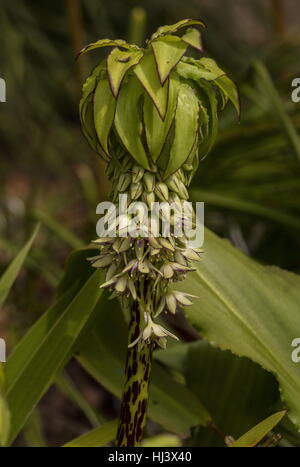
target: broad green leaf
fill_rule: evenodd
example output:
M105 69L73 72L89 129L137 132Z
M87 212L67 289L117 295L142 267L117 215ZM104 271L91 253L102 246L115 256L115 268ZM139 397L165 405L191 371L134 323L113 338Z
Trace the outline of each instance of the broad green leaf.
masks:
M259 365L244 357L238 357L229 351L223 351L212 346L204 340L196 342L176 344L156 353L156 358L170 368L184 376L187 387L203 402L210 412L218 431L237 438L256 424L264 417L269 416L280 397L278 389L278 384L274 376L260 367ZM193 435L189 445L204 447L224 447L226 442L210 427L198 427L193 430Z
M199 106L198 99L190 86L182 84L181 83L178 94L178 100L175 118L175 133L173 142L171 147L171 151L167 167L164 176L167 177L180 168L184 163L193 149L196 138L197 138L199 121Z
M152 53L147 53L135 67L134 72L144 88L154 103L162 119L164 120L167 109L168 96L168 92L169 82L167 81L162 85L159 78L154 57Z
M296 426L300 427L300 373L298 367L292 360L291 355L293 348L291 344L297 333L299 322L300 277L289 272L273 267L261 266L225 241L206 230L204 247L205 251L204 260L197 266L197 272L190 274L180 287L185 292L202 297L184 311L191 323L209 341L224 349L228 349L238 355L248 357L275 375L279 383L283 402L289 409L289 416Z
M126 73L130 68L138 63L143 56L143 52L139 51L123 51L117 48L114 48L107 58L107 72L109 81L113 95L116 97L118 96L119 89L123 79Z
M201 35L200 31L194 28L189 28L182 37L182 40L189 45L193 47L199 51L203 51L203 48Z
M161 39L158 39L152 42L151 44L157 66L157 69L161 83L164 84L166 80L169 76L171 72L175 67L182 57L186 51L188 47L186 43L179 38L175 36L165 36Z
M149 170L149 165L147 156L141 140L142 126L140 119L138 104L142 93L142 88L138 80L131 76L131 79L124 83L118 96L115 118L115 126L121 140L128 151L135 160L146 169Z
M221 76L226 75L222 70L218 71L219 70L211 71L204 67L204 65L201 65L199 60L196 60L189 58L184 57L182 61L180 61L176 67L176 70L180 76L186 79L190 79L194 81L198 82L203 79L209 81L213 81Z
M82 240L75 234L64 226L63 224L57 221L46 212L39 210L33 210L33 216L41 222L48 228L60 239L68 245L73 248L78 248L84 245L83 244Z
M79 437L74 439L63 446L64 447L102 447L106 445L111 441L113 441L116 435L118 423L117 419L111 421L103 423L101 426L84 434Z
M121 47L130 50L139 50L139 49L136 45L132 44L128 44L126 41L118 39L117 40L103 39L88 45L83 48L77 55L78 56L95 49L98 48L114 46L115 47Z
M170 79L169 88L168 107L165 119L166 120L162 121L155 106L149 97L145 96L143 109L144 113L145 130L148 149L153 161L157 161L160 155L166 139L170 130L171 125L175 117L179 83L176 79L171 76Z
M254 447L280 422L287 412L285 410L276 413L272 415L255 426L242 436L229 446L231 447Z
M94 325L93 329L81 342L78 348L78 359L85 369L102 385L116 396L121 397L124 380L124 369L127 346L127 329L119 309L114 303L104 301L102 311ZM184 386L173 379L161 366L154 362L151 378L149 409L149 417L159 423L168 431L188 433L190 427L201 424L208 424L211 420L210 416L195 395Z
M96 87L93 99L94 123L97 136L100 144L106 154L109 154L108 141L108 137L113 123L115 112L116 105L116 101L114 97L110 88L107 77L104 79L100 79Z
M101 280L101 271L96 271L73 299L73 289L64 294L53 307L48 310L33 326L15 348L6 365L7 390L6 395L10 409L12 426L9 439L11 443L21 429L34 407L53 382L57 373L69 359L73 352L79 337L98 312L95 306L103 291L99 287Z
M182 28L193 25L199 25L203 27L207 27L203 21L191 19L184 19L174 24L170 25L163 26L159 28L158 29L151 37L151 41L152 41L158 37L167 34L173 33L177 31Z
M3 305L7 297L12 286L16 279L29 252L37 234L39 229L39 224L34 230L33 234L28 241L7 268L3 274L0 279L0 306Z

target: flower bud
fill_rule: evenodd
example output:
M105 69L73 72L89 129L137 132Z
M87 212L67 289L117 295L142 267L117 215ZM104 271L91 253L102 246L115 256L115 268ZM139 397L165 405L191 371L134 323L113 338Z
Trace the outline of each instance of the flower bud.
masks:
M181 181L177 175L175 174L174 174L167 178L167 179L165 182L169 189L174 192L177 193L179 193L179 182Z
M127 284L127 278L126 276L122 276L116 283L115 288L116 291L121 293L125 291Z
M155 187L155 176L152 174L148 172L146 172L143 178L143 181L146 188L147 192L153 192Z
M130 186L130 193L132 200L134 200L138 199L141 195L143 190L143 186L142 186L141 182L137 182L139 183L132 183Z
M145 243L144 245L144 240L140 239L138 239L135 243L135 248L136 258L139 260L141 260L144 254L144 249Z
M174 272L171 266L167 263L166 263L161 267L161 271L165 279L169 279L173 277L174 273Z
M169 193L167 185L163 182L158 182L155 187L155 193L161 201L168 201L168 197Z
M132 182L134 183L138 183L143 177L145 171L144 168L139 165L134 165L132 169L133 174L132 177Z
M144 196L145 201L150 209L151 209L152 205L156 200L154 192L148 192L150 193L145 193Z
M118 181L117 188L118 191L123 192L127 189L131 182L131 176L128 174L121 174L121 175Z
M166 296L166 303L169 310L172 314L175 314L176 312L177 304L176 299L173 293L168 293Z

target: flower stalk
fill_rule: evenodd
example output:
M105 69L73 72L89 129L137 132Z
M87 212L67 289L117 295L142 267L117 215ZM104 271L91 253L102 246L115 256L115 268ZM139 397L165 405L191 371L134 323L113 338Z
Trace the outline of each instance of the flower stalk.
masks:
M126 362L125 373L125 382L124 386L121 406L119 426L116 439L116 446L131 447L138 446L142 439L144 427L146 422L146 414L149 395L149 387L152 361L153 343L151 340L140 349L135 345L130 345L136 340L143 328L143 313L139 307L138 302L134 302L131 308L131 315L128 338L129 345Z
M162 313L176 313L179 309L192 304L192 296L175 290L174 284L185 279L186 275L194 270L193 262L200 260L201 250L190 246L188 232L197 221L191 206L187 211L188 189L199 162L210 150L216 138L219 108L224 108L229 100L239 109L238 97L235 85L212 59L204 58L197 60L183 56L189 46L202 52L201 34L192 25L205 26L199 20L184 20L174 25L159 28L143 49L120 40L103 39L86 47L80 53L104 46L114 47L107 59L100 62L84 85L80 108L80 115L84 134L92 148L108 162L107 173L111 183L110 197L117 209L117 216L109 220L109 230L94 241L100 253L90 259L92 267L104 269L106 275L105 282L100 286L109 290L112 298L118 297L123 308L129 315L129 341L119 427L116 442L118 446L137 446L141 441L145 424L153 350L157 345L165 349L168 337L178 338L156 321ZM146 209L135 223L135 233L127 230L134 216L130 214L124 215L119 195L126 195L127 204L141 202L151 210L159 206L155 221ZM174 34L185 30L181 36Z

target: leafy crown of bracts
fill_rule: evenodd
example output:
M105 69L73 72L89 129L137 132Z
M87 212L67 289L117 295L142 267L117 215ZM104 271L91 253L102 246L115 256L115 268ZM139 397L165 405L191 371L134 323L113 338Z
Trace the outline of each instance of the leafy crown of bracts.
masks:
M96 67L83 86L83 93L80 105L80 116L84 134L92 148L108 162L116 156L116 146L121 145L132 158L146 170L155 172L158 170L162 179L166 179L184 165L196 170L198 161L210 151L216 139L218 127L218 111L223 109L230 100L239 114L239 100L237 88L234 83L218 65L210 58L203 57L198 60L185 56L188 47L203 52L200 30L190 26L206 26L201 20L184 19L175 24L161 27L148 40L144 49L120 40L102 39L83 48L79 55L100 47L114 47L107 57Z

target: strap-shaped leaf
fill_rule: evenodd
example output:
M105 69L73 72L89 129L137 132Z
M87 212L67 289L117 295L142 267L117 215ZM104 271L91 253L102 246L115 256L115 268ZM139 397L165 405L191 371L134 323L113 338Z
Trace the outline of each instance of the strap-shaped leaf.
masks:
M79 292L71 299L74 286L61 297L35 324L16 346L6 365L7 389L7 400L10 408L12 425L9 437L9 442L13 441L23 426L27 418L39 400L53 382L55 376L73 354L75 345L84 329L93 322L97 313L96 305L102 294L102 289L98 289L102 279L100 271L95 271Z
M179 75L186 79L191 79L197 82L202 79L209 81L213 81L221 76L225 75L225 72L220 69L217 69L213 71L210 70L200 63L200 60L196 60L189 58L184 58L183 61L179 62L176 69Z
M228 447L253 447L257 446L260 441L266 436L267 436L269 432L273 430L278 423L280 422L287 412L286 410L282 410L270 416L266 419L256 425L238 439L234 441L235 442Z
M203 51L202 39L200 31L194 28L189 28L182 37L182 40L189 45L200 51Z
M182 28L192 25L199 25L205 27L206 27L206 25L203 21L199 20L189 19L184 19L174 24L170 25L163 26L159 28L158 29L151 37L151 41L155 39L160 36L176 32L177 31Z
M89 44L82 49L81 49L77 55L77 57L78 57L83 54L97 48L107 47L108 46L121 47L130 50L140 50L138 49L140 48L133 44L128 44L126 41L118 39L116 40L104 39L102 39L90 44Z
M126 73L130 68L138 63L143 56L143 52L139 51L123 51L118 48L112 50L107 59L107 69L109 81L113 95L117 97L121 83Z
M117 102L116 111L114 123L119 136L128 151L136 161L146 169L149 170L149 165L147 156L141 140L142 126L140 119L138 104L143 91L142 87L137 79L133 75L122 87Z
M152 53L147 53L138 64L135 66L134 71L136 75L154 103L162 119L164 119L166 112L167 108L168 90L168 81L162 86L160 82L156 67L156 63L154 57Z
M39 229L39 225L37 225L31 237L19 252L10 264L2 275L0 279L0 307L2 307L17 276L29 252L37 234Z
M144 120L147 144L151 156L154 162L156 161L160 155L172 123L175 117L177 101L179 81L175 78L171 76L170 79L169 88L168 107L165 119L166 120L162 121L155 106L149 97L145 96L143 109L144 115Z
M104 423L98 427L72 440L64 445L63 447L102 447L106 445L115 438L118 426L118 421L119 420L115 419Z
M116 101L111 91L107 78L99 80L95 91L93 100L94 122L96 133L101 146L106 153L109 154L108 141L108 137L113 123L116 105Z
M185 53L187 49L188 45L178 37L169 35L159 39L153 41L151 45L153 50L159 76L161 82L163 85L170 74L172 70L177 64Z
M228 76L225 75L220 77L215 80L215 83L219 88L232 103L234 106L237 112L238 116L240 116L240 99L238 89L236 85Z
M179 169L188 157L193 148L198 132L199 106L198 99L193 90L190 86L182 84L180 87L178 95L178 101L175 119L175 133L173 142L167 167L164 175L167 177Z

